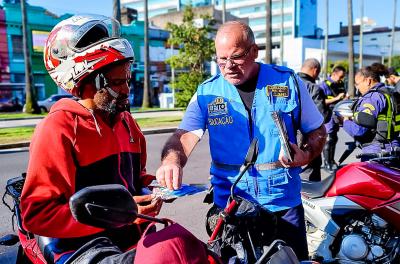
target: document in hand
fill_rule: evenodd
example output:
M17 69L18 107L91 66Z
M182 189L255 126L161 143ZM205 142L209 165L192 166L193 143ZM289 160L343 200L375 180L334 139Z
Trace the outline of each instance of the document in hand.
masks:
M273 120L278 130L281 147L283 148L285 157L291 162L293 161L293 152L291 148L289 140L285 123L283 122L279 112L275 111L274 110L271 114Z

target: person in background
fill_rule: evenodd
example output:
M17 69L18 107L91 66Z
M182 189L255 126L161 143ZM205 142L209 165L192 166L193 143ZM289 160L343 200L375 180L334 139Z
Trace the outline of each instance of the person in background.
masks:
M397 71L392 67L391 67L387 69L389 70L388 71L385 77L388 85L393 86L394 90L395 91L399 93L400 93L400 77Z
M360 68L355 76L355 85L362 97L360 97L354 106L354 113L353 118L343 117L343 128L348 134L356 139L361 144L363 153L375 153L379 152L383 149L389 150L393 146L399 146L398 137L398 132L395 132L391 116L393 113L389 110L393 108L391 104L390 96L382 90L385 89L385 85L379 81L384 73L379 70L376 66L377 65ZM362 126L359 121L360 113L371 115L377 120L376 130Z
M330 76L326 80L321 83L321 87L326 95L326 103L332 110L335 105L346 97L346 93L343 81L345 77L346 71L344 67L339 65L334 67ZM334 159L336 146L338 139L337 133L339 129L339 125L336 120L332 117L325 125L328 134L327 141L324 148L323 152L324 160L324 167L329 171L334 171L337 167L336 163Z
M324 92L320 86L316 82L320 73L321 68L320 64L317 59L313 58L309 58L304 61L300 71L297 74L301 79L304 83L310 95L313 100L319 111L324 117L324 123L326 123L330 120L332 113L331 108L326 105ZM319 155L303 168L301 175L302 179L313 181L321 181L321 173L322 159L321 155Z
M304 221L304 211L300 198L301 181L299 175L302 166L307 164L321 153L325 140L326 133L323 124L323 118L310 97L303 82L289 68L254 62L258 55L258 47L255 43L254 34L248 25L238 21L231 21L224 24L219 28L215 39L216 61L221 72L207 80L198 87L196 94L192 97L184 117L178 129L168 140L163 148L161 165L156 173L157 180L162 185L172 189L180 188L182 180L182 169L185 165L189 156L208 128L209 140L212 162L210 171L212 176L211 180L214 190L214 206L221 208L226 206L232 185L239 173L251 141L256 137L259 142L259 155L253 168L245 173L243 180L238 183L237 194L244 198L259 204L278 215L278 238L283 239L293 248L299 259L303 260L308 259L308 253ZM293 162L289 162L282 151L277 129L271 116L272 111L279 111L286 126L294 155ZM304 144L299 147L295 144L298 129L305 135Z

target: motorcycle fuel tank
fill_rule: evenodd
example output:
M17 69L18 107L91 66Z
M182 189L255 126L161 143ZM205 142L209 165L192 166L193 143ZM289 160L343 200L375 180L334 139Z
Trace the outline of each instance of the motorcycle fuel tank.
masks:
M385 203L392 198L395 198L400 192L400 170L389 168L381 164L370 162L355 162L357 163L352 163L338 170L336 174L336 178L334 183L326 195L328 197L344 195L352 195L363 196L367 198L377 199Z

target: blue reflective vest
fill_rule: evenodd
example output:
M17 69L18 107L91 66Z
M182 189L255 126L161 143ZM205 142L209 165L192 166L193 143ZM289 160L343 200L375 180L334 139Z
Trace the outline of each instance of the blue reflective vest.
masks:
M253 132L250 131L248 114L236 88L225 80L221 75L216 75L199 86L197 93L197 99L201 110L207 121L207 128L209 132L210 147L212 162L210 172L212 176L211 182L214 187L214 203L220 207L225 207L230 193L230 188L238 175L240 166L244 161L249 146L253 138L257 138L259 142L259 155L255 166L246 173L238 184L235 193L245 198L259 203L271 211L278 211L296 206L301 203L300 195L301 183L299 175L301 168L286 168L264 169L256 164L264 164L278 161L279 152L281 147L278 135L278 131L271 117L271 111L281 111L281 115L286 125L290 141L296 143L296 130L299 123L300 109L299 105L298 90L295 85L293 71L287 68L271 65L260 64L260 70L251 111L253 126Z

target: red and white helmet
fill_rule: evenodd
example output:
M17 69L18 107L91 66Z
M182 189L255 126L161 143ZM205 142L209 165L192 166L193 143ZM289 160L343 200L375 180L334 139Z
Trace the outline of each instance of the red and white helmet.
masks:
M50 75L57 85L73 95L78 96L79 87L82 82L89 74L102 68L112 63L122 60L134 60L134 52L129 42L125 39L120 37L120 26L117 20L108 17L97 15L76 15L57 24L50 33L46 42L44 53L44 63L46 68Z

